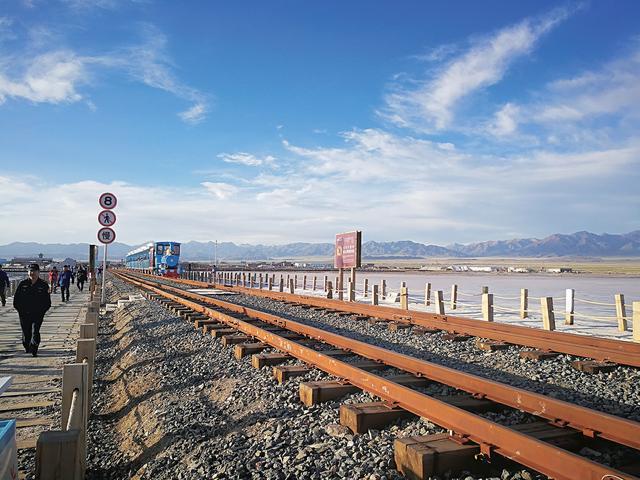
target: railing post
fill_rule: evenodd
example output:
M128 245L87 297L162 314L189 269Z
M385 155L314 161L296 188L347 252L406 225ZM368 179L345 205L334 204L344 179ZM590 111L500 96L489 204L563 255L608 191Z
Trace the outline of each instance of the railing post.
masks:
M273 287L273 281L272 277L268 277L268 290L271 291L272 291Z
M425 296L424 303L425 307L428 307L430 305L431 301L430 299L431 295L431 283L429 282L428 281L425 285Z
M493 322L494 320L493 296L494 294L486 293L482 293L482 309L483 319L486 321Z
M443 294L443 290L438 290L436 293L436 313L440 315L444 315L445 313Z
M487 286L482 286L481 293L484 294L488 294L489 292L489 287Z
M259 275L259 289L262 290L263 288L263 275L261 272Z
M364 280L364 297L367 298L368 296L368 290L369 286L368 284L368 280L366 277Z
M332 283L331 281L327 281L327 290L326 288L327 295L327 299L333 299L333 288Z
M566 289L565 310L565 325L573 325L574 323L575 294L575 289Z
M305 274L303 277L303 290L306 290L307 281L307 277Z
M406 286L402 286L400 290L400 308L406 310L408 310L408 290Z
M290 293L293 294L295 293L294 281L293 277L291 280L290 278L289 290L290 288Z
M284 280L283 275L281 275L279 283L279 290L280 292L284 292Z
M453 284L452 287L451 291L451 295L450 306L451 310L455 310L457 307L457 296L458 288L457 284Z
M378 293L379 287L377 284L373 284L372 289L372 305L378 305L379 303L379 297Z
M526 288L522 288L520 292L520 319L524 319L528 317L528 289Z
M355 281L351 278L349 278L349 301L351 302L355 302L356 297L355 294Z
M386 284L386 280L382 279L381 282L381 289L380 287L382 298L386 298L387 294Z
M553 308L553 297L541 297L541 308L543 320L543 329L552 331L555 330L555 318Z
M618 324L618 331L626 331L627 329L626 309L624 299L624 294L615 294L615 299L616 313Z
M318 276L314 275L313 280L313 289L314 293L317 288L317 277Z
M338 292L338 299L343 301L344 297L344 270L343 268L339 268L338 282L337 286Z
M324 290L326 293L328 286L328 276L326 275L324 275Z
M636 301L638 302L633 302L632 306L633 310L633 322L632 326L633 332L633 338L634 342L640 342L640 301Z
M86 434L88 415L88 372L89 368L88 364L80 363L75 364L68 364L63 366L62 392L62 418L61 425L64 430L78 430L80 433L78 441L78 451L76 471L79 471L79 476L75 478L84 478L84 474L86 466ZM77 391L74 411L71 409L74 396L74 391Z

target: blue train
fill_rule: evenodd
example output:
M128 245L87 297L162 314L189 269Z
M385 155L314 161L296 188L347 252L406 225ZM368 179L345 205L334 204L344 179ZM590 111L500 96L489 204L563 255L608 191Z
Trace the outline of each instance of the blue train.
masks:
M180 242L150 242L128 253L125 258L125 263L127 268L137 270L145 269L152 270L154 274L170 277L178 277L180 273L179 268Z

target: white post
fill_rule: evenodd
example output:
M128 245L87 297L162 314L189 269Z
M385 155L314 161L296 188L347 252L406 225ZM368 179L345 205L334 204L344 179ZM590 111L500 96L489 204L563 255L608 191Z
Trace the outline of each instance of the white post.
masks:
M553 309L553 297L541 297L541 306L543 321L543 329L552 331L555 330L555 317Z
M103 267L102 278L101 299L101 304L105 305L105 282L107 267L107 258L108 244L104 244L104 252Z
M520 300L520 319L524 319L528 317L528 290L527 288L523 288L521 289Z
M494 320L493 296L494 294L486 293L482 293L482 309L483 319L486 321L493 322Z
M437 292L436 290L436 306L436 313L440 315L444 315L445 313L443 296L443 292L442 290L438 290Z
M424 303L425 307L429 306L430 305L431 289L431 283L429 282L427 282L425 286L425 298Z
M375 283L372 287L373 292L372 295L372 305L378 305L379 301L379 297L378 292L379 286L376 284Z
M453 284L452 286L451 293L450 306L451 310L455 310L457 307L457 296L458 288L457 284Z
M640 302L633 302L632 306L633 310L633 322L632 326L633 332L633 338L634 342L640 342Z
M574 321L574 309L575 289L566 289L565 313L565 325L573 325Z
M627 329L626 309L624 301L624 294L615 294L616 313L618 324L618 331L626 331Z

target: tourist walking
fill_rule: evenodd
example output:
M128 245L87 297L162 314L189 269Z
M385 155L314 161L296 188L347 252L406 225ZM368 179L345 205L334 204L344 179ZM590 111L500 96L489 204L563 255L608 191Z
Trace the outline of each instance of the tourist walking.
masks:
M56 293L57 291L59 276L59 271L58 271L56 266L52 266L54 267L49 271L49 284L51 289L51 293Z
M19 283L13 298L13 306L18 311L22 333L22 342L26 352L31 354L36 357L40 341L40 330L43 320L45 314L51 305L51 301L49 291L49 287L46 282L39 277L40 270L38 264L30 264L28 273L29 277Z
M81 264L78 268L77 273L77 279L76 277L77 283L77 287L79 291L83 291L84 284L87 280L87 271Z
M71 272L68 265L64 265L63 270L59 277L59 284L61 288L62 302L69 302L69 289L71 281ZM65 292L66 294L66 300L65 297Z
M6 289L10 284L9 278L7 274L2 268L2 264L0 264L0 297L2 306L6 306Z

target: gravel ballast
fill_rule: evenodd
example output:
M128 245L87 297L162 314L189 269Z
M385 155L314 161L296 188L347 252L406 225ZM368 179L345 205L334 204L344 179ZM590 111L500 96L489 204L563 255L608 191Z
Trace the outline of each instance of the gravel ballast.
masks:
M383 430L353 435L340 426L338 410L341 403L377 401L364 391L333 402L307 407L299 401L299 383L331 378L317 370L279 385L272 377L271 368L253 369L249 356L239 361L218 340L194 330L191 324L153 302L144 300L123 306L101 320L92 420L89 429L89 454L87 478L195 479L206 478L328 479L337 478L380 480L402 478L393 463L393 442L396 437L437 433L444 430L423 419L402 420ZM237 295L220 297L225 300L277 314L449 366L465 366L465 370L488 375L507 375L509 379L490 377L508 383L517 380L543 388L558 388L551 374L534 381L531 375L541 375L541 365L518 360L516 351L488 353L476 351L471 342L449 343L436 336L417 336L388 331L384 325L374 326L353 319L289 306L264 298ZM469 480L476 478L523 479L543 477L535 473L495 464L489 476L471 472L457 472L445 477ZM504 424L532 421L532 417L517 411L506 410L482 415ZM107 286L110 302L138 291L114 278ZM557 359L548 363L560 365L554 369L584 376L570 367L567 359ZM606 383L607 374L599 374L600 381ZM572 389L559 387L565 394ZM621 375L619 367L613 374Z

